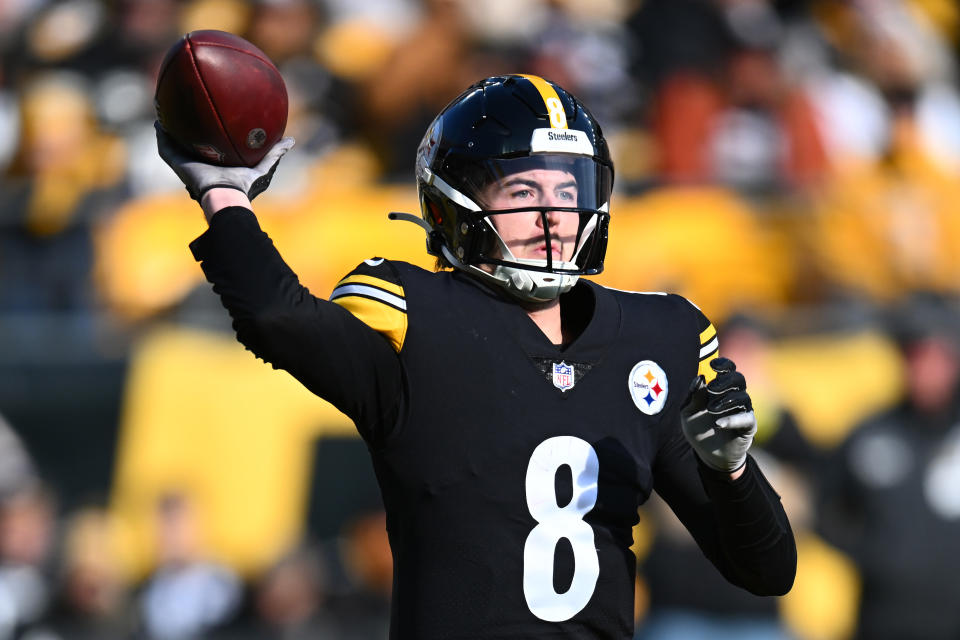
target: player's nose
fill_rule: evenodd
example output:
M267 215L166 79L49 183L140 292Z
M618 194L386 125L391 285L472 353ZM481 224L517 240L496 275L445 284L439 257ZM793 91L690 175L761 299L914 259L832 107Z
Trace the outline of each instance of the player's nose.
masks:
M543 200L540 206L545 207L562 207L566 205L566 203L556 196L544 196ZM552 226L558 223L562 212L554 209L548 209L546 213L547 220Z

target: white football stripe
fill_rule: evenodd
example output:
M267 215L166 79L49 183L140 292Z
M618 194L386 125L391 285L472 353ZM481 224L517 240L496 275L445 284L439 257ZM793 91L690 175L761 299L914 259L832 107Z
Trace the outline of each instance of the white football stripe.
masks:
M707 345L702 347L700 351L700 357L701 359L713 352L717 350L718 346L718 340L716 336Z
M381 300L401 309L406 311L406 303L404 299L395 295L372 286L360 284L347 284L335 288L331 294L330 299L331 301L339 297L350 295L357 295L375 298Z

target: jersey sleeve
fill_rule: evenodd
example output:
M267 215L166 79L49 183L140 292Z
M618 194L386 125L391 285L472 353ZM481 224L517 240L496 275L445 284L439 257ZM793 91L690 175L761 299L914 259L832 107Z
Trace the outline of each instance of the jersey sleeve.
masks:
M709 382L717 375L709 365L710 361L719 356L719 342L716 329L710 321L702 312L702 311L693 304L696 314L699 333L698 339L699 343L699 355L698 374L704 376L705 382Z
M727 475L708 468L696 459L696 455L683 438L678 429L669 443L660 452L654 470L654 489L661 495L693 537L704 554L728 581L757 595L782 595L791 589L797 570L797 550L789 521L778 496L752 457L748 455L746 468L739 479L731 482Z
M286 370L312 392L328 401L353 420L362 436L369 442L376 444L396 422L402 400L403 376L401 364L390 339L339 304L313 296L284 261L268 236L261 229L252 211L237 206L219 211L211 220L209 229L191 244L191 250L231 316L238 340L249 350L275 368Z

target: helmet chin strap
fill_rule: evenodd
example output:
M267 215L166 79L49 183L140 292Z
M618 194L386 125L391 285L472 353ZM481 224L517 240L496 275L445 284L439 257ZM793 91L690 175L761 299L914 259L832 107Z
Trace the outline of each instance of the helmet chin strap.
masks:
M513 297L526 302L550 302L571 289L580 277L576 275L559 274L534 271L506 265L495 265L491 272L476 266L462 263L444 246L442 250L445 259L456 268L472 274L489 283L502 288ZM531 259L517 259L510 256L517 263L533 266L546 266L547 260ZM576 268L575 264L564 262L554 263L565 268Z
M576 283L579 276L573 275L539 272L510 266L496 265L491 276L501 282L508 280L509 284L501 284L514 296L526 301L537 302L548 302L554 300L571 289ZM547 260L537 260L517 259L516 262L533 266L546 266ZM554 264L564 268L577 268L574 263L560 262Z

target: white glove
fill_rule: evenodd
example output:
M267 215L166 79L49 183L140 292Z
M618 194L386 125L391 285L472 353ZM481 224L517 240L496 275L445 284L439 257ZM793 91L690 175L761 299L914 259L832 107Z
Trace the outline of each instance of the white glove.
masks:
M280 160L295 144L294 138L286 137L277 142L255 167L234 167L220 166L204 163L183 153L173 139L164 131L159 122L155 123L159 155L171 168L185 185L190 197L199 202L206 191L219 187L236 189L246 194L251 201L268 187Z
M744 376L736 370L733 361L721 357L711 361L710 366L718 375L708 384L704 384L704 376L696 376L687 402L680 412L683 434L699 457L706 465L718 471L734 472L745 464L747 452L753 440L757 427L750 397L746 392L746 382Z

